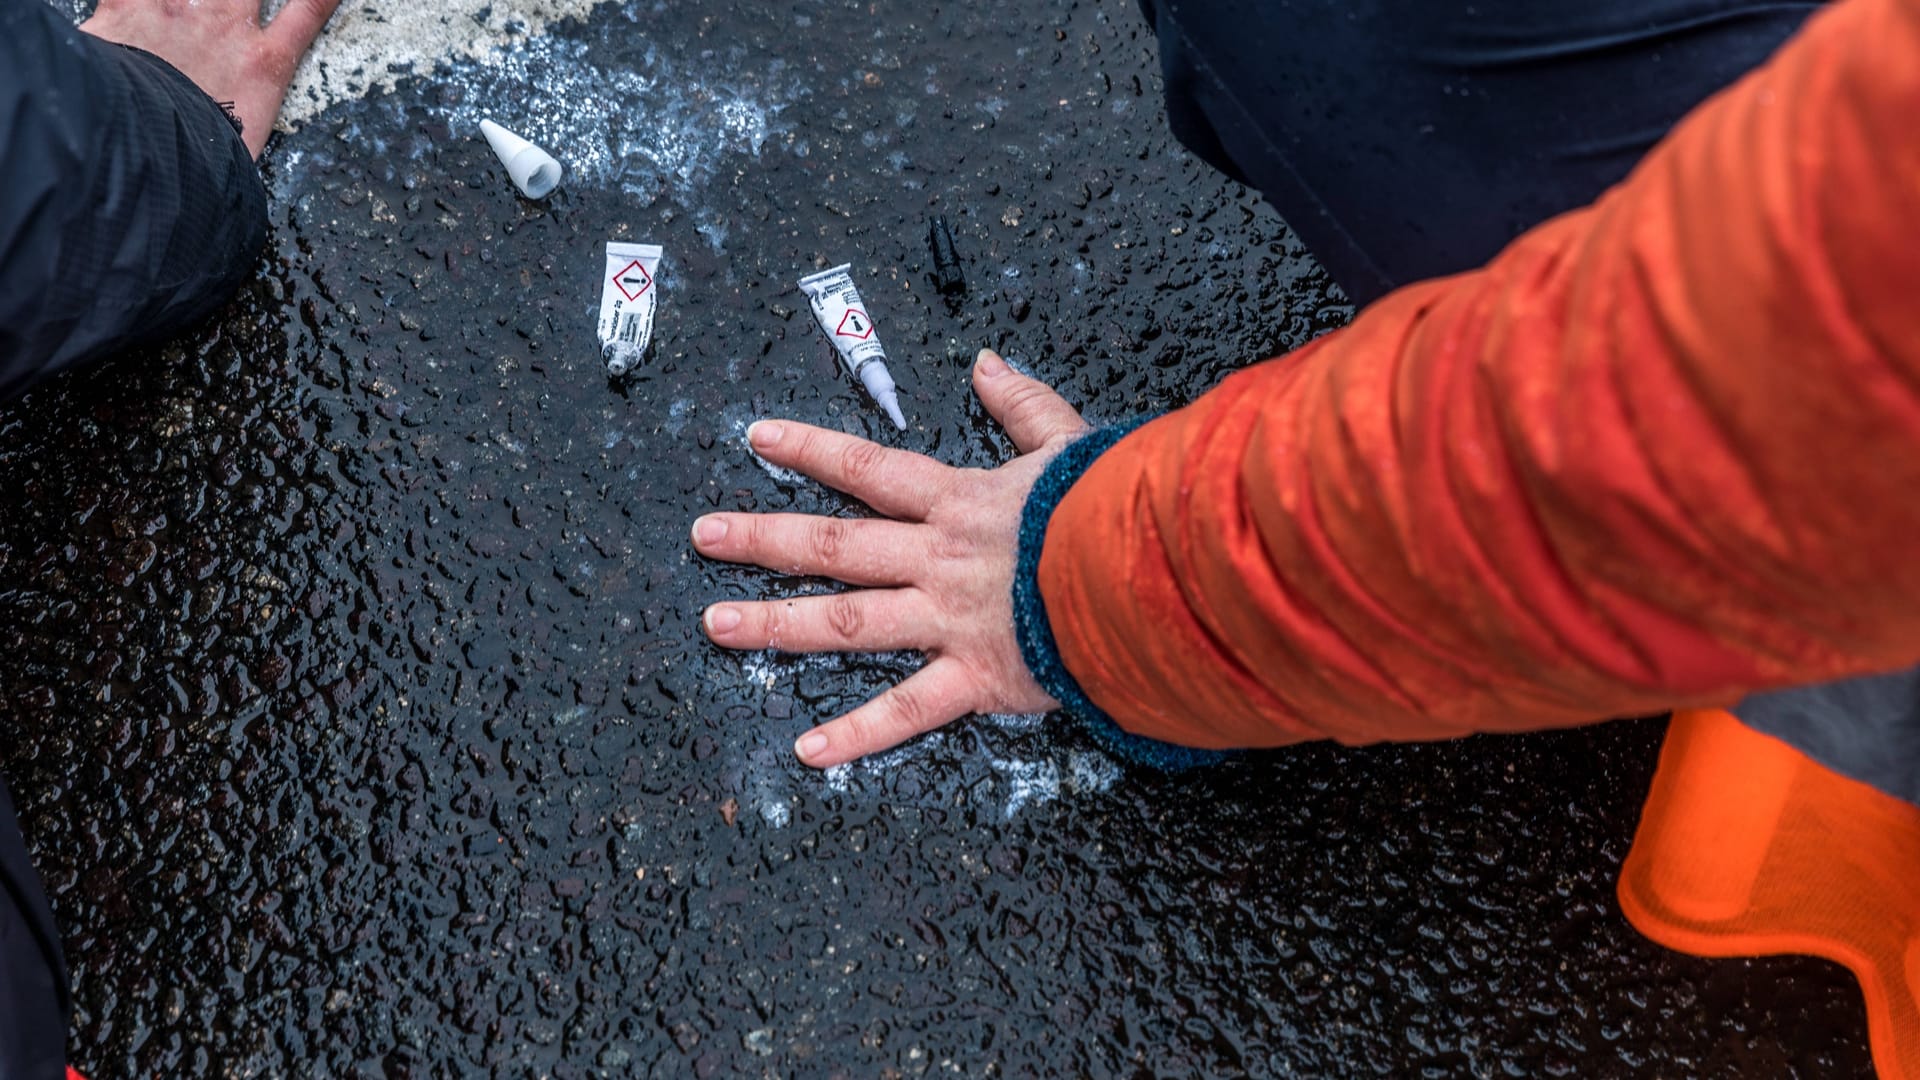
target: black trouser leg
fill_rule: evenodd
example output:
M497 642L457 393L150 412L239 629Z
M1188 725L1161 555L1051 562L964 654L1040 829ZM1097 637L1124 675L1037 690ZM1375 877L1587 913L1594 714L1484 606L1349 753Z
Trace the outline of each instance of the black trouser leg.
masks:
M70 1001L64 960L50 908L30 860L5 783L0 781L0 1079L55 1080L64 1076L66 1057L65 1047Z

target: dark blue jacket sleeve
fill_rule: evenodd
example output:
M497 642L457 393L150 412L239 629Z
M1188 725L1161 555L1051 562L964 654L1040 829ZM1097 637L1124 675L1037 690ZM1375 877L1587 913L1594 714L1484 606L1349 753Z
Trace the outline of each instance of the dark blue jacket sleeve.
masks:
M219 105L157 56L87 36L41 0L0 0L0 399L16 396L44 376L124 347L165 339L218 309L245 278L266 237L266 194L256 167Z

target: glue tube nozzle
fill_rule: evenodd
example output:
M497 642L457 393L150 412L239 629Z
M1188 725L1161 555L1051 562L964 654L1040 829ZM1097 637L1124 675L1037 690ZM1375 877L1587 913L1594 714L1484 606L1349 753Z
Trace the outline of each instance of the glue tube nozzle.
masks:
M481 120L480 129L490 146L507 170L515 186L529 199L541 199L551 193L559 184L564 172L560 163L544 150L522 137L490 120Z
M860 378L870 395L889 417L899 430L906 432L908 425L899 403L896 384L882 362L870 361L861 368Z

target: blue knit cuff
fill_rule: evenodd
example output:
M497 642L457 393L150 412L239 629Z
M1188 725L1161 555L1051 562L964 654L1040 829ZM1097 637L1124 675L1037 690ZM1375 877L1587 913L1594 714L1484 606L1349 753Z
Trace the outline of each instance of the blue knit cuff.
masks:
M1013 589L1014 622L1022 657L1042 688L1062 704L1064 712L1082 723L1099 744L1124 759L1168 772L1217 763L1232 755L1224 752L1185 747L1126 732L1087 696L1063 663L1041 596L1038 575L1046 531L1053 512L1077 479L1101 454L1152 417L1145 417L1092 432L1068 446L1050 462L1030 492L1023 509Z

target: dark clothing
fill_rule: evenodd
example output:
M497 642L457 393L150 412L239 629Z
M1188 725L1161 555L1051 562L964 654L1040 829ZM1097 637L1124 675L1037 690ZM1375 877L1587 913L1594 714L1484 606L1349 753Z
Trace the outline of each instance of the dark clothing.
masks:
M15 397L41 377L115 350L165 339L211 314L231 297L265 243L266 194L257 169L222 110L184 76L154 56L82 34L41 0L0 0L0 245L0 399Z
M1478 0L1472 6L1411 0L1141 0L1159 39L1171 123L1178 136L1199 156L1264 193L1354 302L1366 304L1399 285L1476 268L1533 225L1590 202L1618 180L1689 110L1769 57L1820 4L1747 0L1633 0L1614 4ZM1800 749L1829 768L1920 804L1920 670L1754 696L1733 710L1743 721Z
M1790 744L1830 769L1920 806L1920 668L1898 672L1751 696L1731 710L1745 725Z
M0 398L15 397L40 378L117 349L163 339L218 310L244 278L266 238L266 195L257 170L222 109L180 73L153 55L86 36L40 0L0 0ZM70 1002L60 940L4 787L0 782L0 1079L62 1077Z
M1630 0L1597 4L1556 0L1283 0L1141 0L1158 36L1171 123L1177 135L1201 157L1258 190L1274 205L1354 302L1365 305L1395 286L1478 267L1526 229L1592 200L1626 173L1686 112L1766 59L1820 4L1747 0Z
M65 1066L65 1039L70 1002L66 971L57 930L27 853L5 785L0 783L0 1079L61 1077Z

